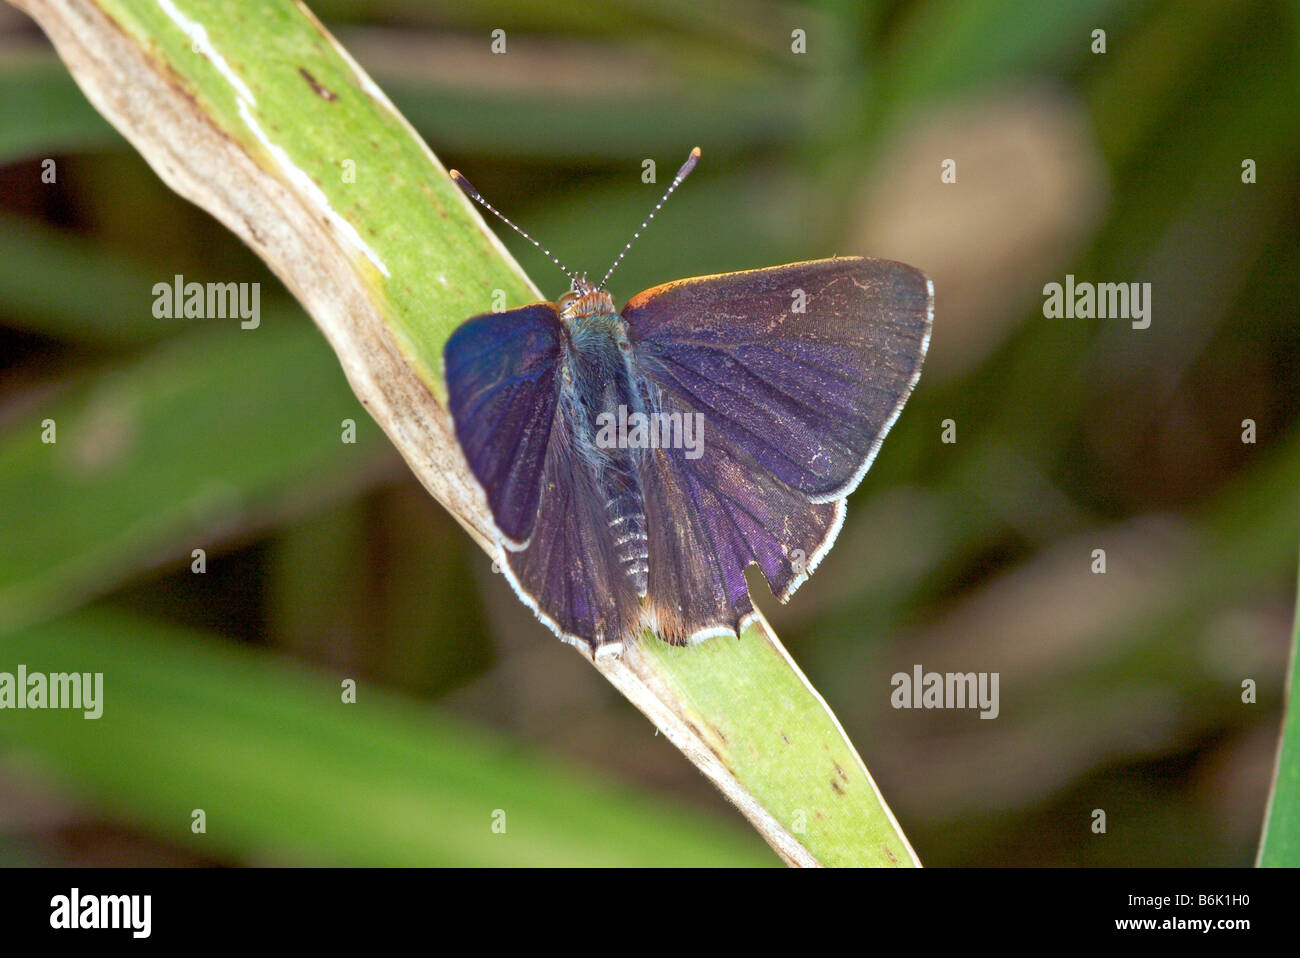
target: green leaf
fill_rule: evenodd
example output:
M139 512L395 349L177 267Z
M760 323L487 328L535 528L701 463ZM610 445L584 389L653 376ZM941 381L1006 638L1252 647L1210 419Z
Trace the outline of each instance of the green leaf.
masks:
M184 321L157 320L151 313L153 283L164 279L144 266L80 238L66 236L17 217L0 214L0 302L7 316L19 320L24 328L49 336L83 343L110 345L150 343L185 330ZM95 290L95 296L86 296L86 290Z
M388 457L380 435L339 376L337 360L312 328L288 312L264 314L259 329L202 332L160 345L140 358L113 367L62 395L52 395L0 435L0 515L6 516L0 553L0 631L63 612L156 563L188 561L192 548L210 548L236 529L290 513L358 486ZM342 443L342 420L357 423L357 443Z
M153 66L167 69L195 100L201 119L229 136L253 161L316 206L372 290L376 304L420 378L441 397L445 391L440 375L442 345L465 317L493 309L495 291L502 290L507 307L535 301L537 294L518 270L500 258L495 238L483 229L459 189L433 164L425 146L367 77L343 57L323 29L291 2L262 3L253 11L218 0L181 0L168 4L107 0L97 5L134 39Z
M1300 709L1296 697L1300 681L1300 589L1298 587L1286 705L1272 791L1265 820L1258 861L1261 867L1300 867Z
M701 728L704 738L739 781L824 866L889 866L915 863L915 856L867 771L833 714L763 623L755 623L738 640L721 639L688 649L647 641L642 651L663 675L670 677L685 713Z
M885 65L891 108L914 108L954 90L967 90L1017 74L1042 73L1059 75L1090 56L1091 32L1097 28L1115 29L1117 20L1130 14L1119 0L1077 0L1071 3L1027 3L1022 0L933 0L908 6Z
M522 865L553 866L759 865L771 860L763 847L738 830L609 785L555 760L531 757L510 741L485 733L358 679L354 704L344 704L341 683L348 675L314 675L193 631L102 607L0 638L0 671L14 673L20 663L31 673L103 673L102 717L89 720L78 710L6 710L0 736L11 757L25 755L119 815L201 855L260 863L408 866ZM204 810L206 834L191 832L193 810Z
M0 56L0 165L31 157L49 157L60 152L122 145L122 139L87 102L63 66L46 53L12 52Z

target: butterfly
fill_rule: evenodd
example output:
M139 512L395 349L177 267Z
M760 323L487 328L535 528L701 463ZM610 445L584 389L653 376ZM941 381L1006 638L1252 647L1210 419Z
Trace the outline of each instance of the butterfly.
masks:
M721 635L738 636L754 615L744 571L756 563L776 598L785 603L814 570L835 541L845 517L845 499L860 483L919 377L933 318L933 283L912 266L879 259L842 257L679 280L641 292L618 311L604 285L637 238L699 159L697 147L598 285L575 273L491 206L454 169L450 174L463 191L540 249L568 274L572 286L557 302L541 302L467 319L444 345L444 367L455 436L491 510L498 541L498 565L522 601L562 639L596 655L617 654L648 631L671 644L686 645Z

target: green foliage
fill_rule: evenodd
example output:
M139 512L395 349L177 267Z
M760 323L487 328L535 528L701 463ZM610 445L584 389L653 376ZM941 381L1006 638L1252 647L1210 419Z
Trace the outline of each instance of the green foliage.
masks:
M1260 849L1259 864L1264 867L1300 867L1300 710L1295 701L1295 690L1300 687L1300 657L1296 654L1300 646L1300 590L1298 590L1291 656L1291 671L1287 686L1290 700L1287 704L1272 793Z
M14 712L0 728L0 739L48 764L54 760L62 774L105 806L206 857L328 865L753 865L771 861L760 845L734 830L613 787L557 762L528 757L509 742L360 681L353 704L343 702L342 675L317 675L196 632L117 612L94 609L5 637L4 652L36 672L102 672L105 677L103 716L91 721L78 712ZM192 830L195 809L203 811L207 829L200 835Z

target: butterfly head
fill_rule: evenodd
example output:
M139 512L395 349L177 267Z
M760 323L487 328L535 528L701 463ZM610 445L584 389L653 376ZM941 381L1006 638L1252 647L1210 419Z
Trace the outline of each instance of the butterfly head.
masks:
M561 319L567 322L577 318L616 313L611 295L607 291L592 284L584 274L573 279L570 290L559 298L558 303Z

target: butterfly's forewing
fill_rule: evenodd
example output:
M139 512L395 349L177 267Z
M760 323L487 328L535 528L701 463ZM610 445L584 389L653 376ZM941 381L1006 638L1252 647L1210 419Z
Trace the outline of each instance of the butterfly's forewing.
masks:
M539 303L496 314L485 315L466 321L451 336L444 349L445 371L457 439L477 480L485 491L495 522L510 549L522 548L531 537L538 512L543 472L557 403L563 330L555 304Z
M918 377L930 330L932 295L929 279L913 267L885 260L838 258L772 268L689 279L654 288L633 298L622 311L643 372L687 407L704 413L708 429L705 441L721 436L783 482L819 503L843 498L856 487Z
M757 562L774 593L785 601L832 545L844 514L843 497L858 484L919 374L930 328L931 290L928 279L913 268L892 262L845 258L681 281L635 297L623 311L648 396L661 411L704 414L703 455L691 460L681 448L656 449L647 459L643 477L650 551L649 599L661 634L670 640L695 639L738 629L751 610L743 569Z

